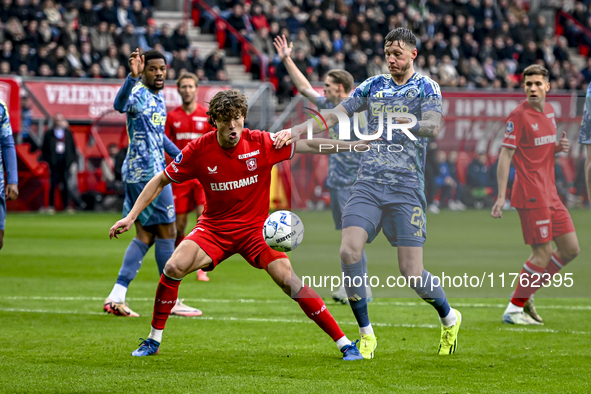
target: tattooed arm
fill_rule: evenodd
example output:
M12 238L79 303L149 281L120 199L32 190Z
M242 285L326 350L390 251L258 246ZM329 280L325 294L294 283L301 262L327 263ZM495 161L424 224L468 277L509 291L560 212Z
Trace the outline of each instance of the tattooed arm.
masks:
M419 126L419 130L413 133L418 137L435 138L437 135L440 128L442 117L441 113L434 111L426 111L423 115L421 120L418 121Z

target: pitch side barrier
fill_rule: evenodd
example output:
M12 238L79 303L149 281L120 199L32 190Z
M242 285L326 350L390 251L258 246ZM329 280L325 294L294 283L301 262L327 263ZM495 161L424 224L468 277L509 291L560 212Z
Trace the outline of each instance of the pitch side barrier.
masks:
M455 150L463 157L463 170L480 153L486 153L490 166L496 161L506 130L506 117L526 98L523 93L475 92L443 92L443 98L438 99L417 97L356 99L354 103L342 101L342 105L358 114L349 118L335 115L332 104L316 107L306 100L297 97L290 105L289 126L303 124L305 139L309 130L313 139L321 137L363 139L369 140L372 133L379 130L379 139L370 142L371 148L345 149L331 156L317 155L295 155L290 164L291 184L291 206L293 210L306 209L311 212L300 215L306 227L305 240L291 255L294 270L304 282L325 298L346 280L363 280L363 284L372 288L374 297L417 297L408 279L400 275L394 249L381 233L367 246L369 274L367 278L347 278L342 276L339 265L340 236L328 214L320 214L324 220L316 220L314 211L330 207L330 186L337 190L355 182L355 176L340 171L355 157L361 157L362 165L361 175L366 182L378 184L390 179L408 189L421 189L420 182L412 183L412 178L422 179L422 164L426 157L427 140L411 138L421 136L413 126L414 121L423 122L422 116L429 111L440 113L443 120L435 140L439 149L449 152ZM434 287L441 283L449 297L507 297L518 281L534 280L534 285L546 288L538 293L540 297L585 297L591 294L591 278L584 264L575 264L566 271L552 278L541 277L532 279L519 277L520 267L513 259L502 259L495 255L474 257L474 264L454 264L452 258L444 258L427 242L425 252L425 266L434 276ZM557 129L557 140L565 130L573 148L568 154L561 154L565 163L572 163L580 157L580 148L577 141L585 96L570 92L550 94L547 101L553 106ZM460 219L445 224L446 233L458 235L456 252L469 251L479 227L467 228ZM408 221L417 231L405 235L422 237L427 216L421 203L410 207ZM510 236L506 242L520 240L520 228L515 211L508 211L504 220L515 221L515 236ZM427 238L441 236L441 225L433 227ZM363 206L356 204L357 216L370 216ZM490 223L482 223L483 228L501 224L490 219ZM490 250L498 248L497 240L491 240ZM405 170L406 179L395 173L399 169ZM499 226L500 238L505 235ZM341 100L327 100L336 104ZM572 168L568 176L574 178Z

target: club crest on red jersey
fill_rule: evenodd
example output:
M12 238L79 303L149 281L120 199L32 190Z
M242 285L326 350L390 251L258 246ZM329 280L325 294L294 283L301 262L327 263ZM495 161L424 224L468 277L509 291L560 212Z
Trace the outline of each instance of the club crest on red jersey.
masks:
M251 158L247 160L246 159L246 164L249 171L253 171L257 169L257 159L255 158Z
M541 227L540 228L540 233L542 238L547 238L548 236L548 226L543 226Z

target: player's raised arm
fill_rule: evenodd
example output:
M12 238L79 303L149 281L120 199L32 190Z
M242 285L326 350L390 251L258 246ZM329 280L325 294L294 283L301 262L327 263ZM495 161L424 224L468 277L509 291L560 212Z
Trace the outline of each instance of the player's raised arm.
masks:
M151 179L146 185L140 194L128 215L124 218L116 222L111 228L109 232L110 240L114 237L118 239L118 235L128 231L133 225L140 213L160 194L164 187L171 183L170 179L164 175L164 172L162 171Z
M355 152L362 153L370 149L368 142L364 141L343 141L319 138L317 139L299 140L295 149L296 153L310 154L332 154L342 152Z
M498 194L497 199L492 209L491 215L495 218L502 218L502 208L505 202L507 186L511 163L515 150L504 147L502 147L499 155L497 171Z
M144 58L139 53L139 49L136 49L130 56L129 60L130 70L130 74L127 76L123 85L116 96L114 104L114 109L122 113L127 112L134 112L134 102L130 98L132 91L140 76L144 68Z
M321 96L312 86L305 76L297 67L290 56L292 51L293 43L288 44L287 39L283 36L277 36L274 40L274 45L289 74L291 79L300 93L317 105L317 101Z

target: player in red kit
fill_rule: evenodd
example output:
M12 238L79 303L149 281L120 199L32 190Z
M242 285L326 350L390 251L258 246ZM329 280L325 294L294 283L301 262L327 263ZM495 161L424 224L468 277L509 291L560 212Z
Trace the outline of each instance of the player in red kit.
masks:
M511 160L516 170L516 175L512 190L511 205L517 209L520 217L525 243L531 245L532 253L522 269L514 294L503 316L503 323L524 325L533 324L543 324L542 318L536 313L532 298L535 291L548 281L561 269L579 254L579 246L571 216L558 195L555 183L555 153L569 151L569 144L565 131L556 145L557 133L554 108L544 100L550 87L548 70L539 65L533 65L526 68L523 73L524 82L527 99L523 102L509 115L498 163L497 177L498 185L498 197L491 213L494 218L501 218L505 197ZM556 250L551 246L554 239Z
M183 102L182 106L168 113L165 128L165 133L178 148L182 150L191 141L214 129L208 122L207 109L196 102L199 78L193 73L184 73L177 80L177 88ZM176 216L177 237L175 247L184 239L188 219L188 215L191 211L196 210L197 218L202 214L205 202L205 196L202 185L195 179L181 184L172 183L172 187ZM202 281L210 281L205 271L197 270L197 278Z
M204 187L207 202L205 209L196 226L181 243L167 263L156 292L151 333L131 355L146 356L157 353L162 339L162 333L171 310L177 299L178 289L181 279L188 274L198 269L212 270L229 257L238 253L253 267L266 270L275 282L286 294L294 296L302 310L335 341L345 360L359 360L363 359L356 346L343 333L322 300L314 290L304 285L292 270L290 261L285 253L273 250L266 243L262 234L263 224L268 215L272 166L280 162L290 159L295 151L302 153L336 153L337 149L354 148L358 145L369 148L361 142L351 142L322 139L300 141L294 146L275 148L270 134L263 131L244 129L244 120L248 109L246 97L237 90L220 91L211 101L208 113L210 123L218 130L189 143L168 167L147 184L128 216L116 223L110 230L111 238L130 229L137 215L171 182L180 183L197 178Z

